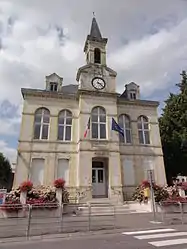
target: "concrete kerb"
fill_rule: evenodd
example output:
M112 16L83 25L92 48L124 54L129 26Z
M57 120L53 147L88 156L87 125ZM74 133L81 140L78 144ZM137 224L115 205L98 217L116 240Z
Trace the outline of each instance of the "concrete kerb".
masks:
M118 228L110 230L100 230L96 231L78 232L72 233L54 234L50 234L35 236L33 236L27 239L26 237L17 237L1 239L0 242L0 244L11 243L29 242L40 241L44 241L56 239L64 239L77 238L85 236L90 237L88 236L99 235L121 234L122 232L129 231L134 231L134 228L125 227L123 228ZM158 226L154 226L138 228L135 230L146 230L153 229L153 227L157 229L161 229L166 227L161 225L160 225Z

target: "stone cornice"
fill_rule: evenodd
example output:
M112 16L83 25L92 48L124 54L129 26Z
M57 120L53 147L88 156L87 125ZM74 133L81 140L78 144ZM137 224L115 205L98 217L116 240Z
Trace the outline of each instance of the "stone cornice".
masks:
M98 91L94 90L96 91L87 90L79 89L78 92L79 97L81 95L86 95L95 96L99 97L97 96L104 97L108 97L117 98L117 96L118 94L114 92L104 92Z
M87 69L94 67L97 68L105 68L106 71L108 71L111 77L115 77L117 76L117 72L116 72L110 68L105 65L98 65L90 63L88 64L83 66L78 69L77 73L76 80L79 81L80 75L83 71L84 72L87 73Z
M145 106L156 107L160 106L159 105L159 102L158 101L144 100L136 99L138 100L129 100L124 98L120 98L120 94L119 96L118 94L117 103L118 106L126 104L127 105Z
M33 97L46 98L57 99L55 100L60 99L70 99L77 100L78 95L74 94L59 92L52 92L44 90L36 89L25 88L21 88L21 92L24 99L26 99L28 97Z

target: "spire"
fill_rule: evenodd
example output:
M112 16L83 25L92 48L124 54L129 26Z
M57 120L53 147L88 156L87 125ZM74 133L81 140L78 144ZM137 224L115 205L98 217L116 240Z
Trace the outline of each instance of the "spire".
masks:
M107 38L103 38L101 34L100 30L95 17L94 12L93 13L92 23L91 26L90 33L87 37L85 42L84 51L85 52L87 48L89 42L98 42L104 45L108 44L107 43Z
M102 38L102 36L98 25L95 17L96 16L93 16L91 28L90 33L90 38L98 39L100 41ZM93 14L94 15L94 11Z

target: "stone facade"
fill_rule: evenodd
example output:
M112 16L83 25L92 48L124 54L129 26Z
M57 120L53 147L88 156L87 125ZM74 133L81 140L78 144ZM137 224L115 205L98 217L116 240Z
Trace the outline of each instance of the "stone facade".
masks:
M86 40L84 51L86 55L86 65L77 70L77 85L63 85L63 78L54 73L46 77L46 90L22 89L22 93L24 101L20 135L18 149L17 164L14 185L18 186L23 180L30 179L45 185L50 185L57 177L64 177L72 196L78 196L80 200L85 201L95 198L104 197L114 201L123 201L123 194L131 193L135 186L147 177L147 169L154 170L155 181L159 184L166 184L166 179L159 130L157 112L158 102L141 100L139 86L134 83L127 84L122 94L116 93L116 79L117 73L106 65L106 47L107 39L102 37L95 19L93 17L91 31ZM124 122L121 126L125 135L119 137L119 132L112 130L112 118L118 123L120 116Z

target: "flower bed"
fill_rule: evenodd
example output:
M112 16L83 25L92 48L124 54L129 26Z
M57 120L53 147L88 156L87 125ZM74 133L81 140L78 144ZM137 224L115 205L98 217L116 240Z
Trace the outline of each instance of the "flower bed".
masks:
M62 193L62 203L68 203L69 201L69 194L66 190L64 184L65 186L65 182L63 179L59 179L54 182L54 187L50 187L42 186L33 187L33 186L32 182L28 181L24 182L16 189L7 194L4 204L0 206L0 210L7 213L15 213L15 214L28 208L28 206L22 205L23 201L21 204L20 199L21 193L26 192L25 197L26 197L25 201L26 205L32 205L32 209L35 210L52 210L56 209L60 206L56 197L56 189L61 189Z

